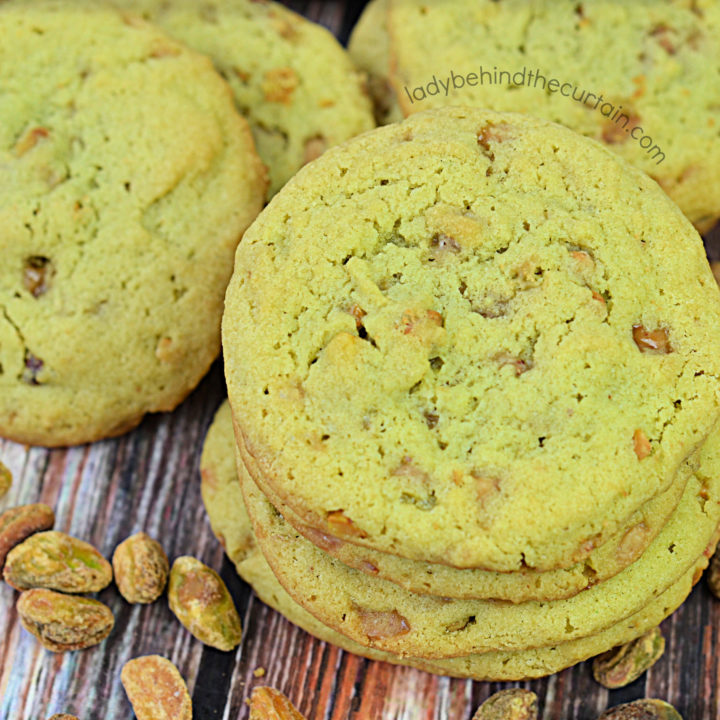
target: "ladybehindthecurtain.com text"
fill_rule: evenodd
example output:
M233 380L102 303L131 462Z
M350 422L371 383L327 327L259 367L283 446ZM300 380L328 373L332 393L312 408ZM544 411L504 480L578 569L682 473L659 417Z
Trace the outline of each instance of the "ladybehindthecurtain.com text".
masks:
M439 95L448 97L451 90L458 91L466 87L506 84L510 87L526 87L539 88L551 94L558 92L562 95L599 112L616 126L606 139L610 142L619 142L618 136L623 130L651 155L658 165L665 159L665 153L653 141L636 122L637 118L629 111L623 112L623 105L615 105L600 94L589 92L570 82L563 82L555 78L549 78L541 73L539 69L528 71L526 67L513 73L494 67L492 71L480 67L478 72L456 73L451 70L449 75L439 79L435 74L428 83L411 88L403 88L411 104Z

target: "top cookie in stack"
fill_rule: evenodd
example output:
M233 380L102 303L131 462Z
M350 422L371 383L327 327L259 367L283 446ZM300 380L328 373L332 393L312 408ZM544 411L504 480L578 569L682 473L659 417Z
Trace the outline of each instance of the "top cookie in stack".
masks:
M720 216L720 157L717 110L720 105L720 46L716 41L720 28L720 5L712 0L636 0L627 3L620 0L502 0L446 0L432 4L423 0L373 0L351 43L352 55L375 79L371 87L383 88L382 76L390 76L395 92L394 101L381 95L385 108L398 102L405 114L448 104L475 105L501 111L523 112L557 122L600 141L655 179L702 233L710 229ZM382 53L370 54L373 23L376 34L389 31L382 70Z
M547 673L636 636L678 606L705 565L720 521L718 458L720 298L699 237L683 215L652 181L604 148L560 126L523 116L468 108L448 108L421 114L356 139L328 153L296 176L251 227L238 251L222 324L226 371L235 424L238 480L257 543L276 579L299 606L354 643L417 664L439 662L450 673L501 679Z
M237 408L240 437L258 467L257 480L307 526L361 546L415 560L500 571L547 570L572 565L621 531L633 514L670 487L684 461L703 443L718 417L718 297L699 238L677 210L647 178L597 147L558 127L515 116L456 110L428 116L361 138L299 177L258 221L240 249L226 303L224 339L230 401Z

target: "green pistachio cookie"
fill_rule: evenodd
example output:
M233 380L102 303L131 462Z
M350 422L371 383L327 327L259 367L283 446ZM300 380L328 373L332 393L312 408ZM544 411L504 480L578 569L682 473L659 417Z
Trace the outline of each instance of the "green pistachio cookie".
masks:
M628 524L634 513L671 486L684 462L704 441L719 417L720 297L697 232L657 185L601 145L557 125L529 117L468 108L444 108L373 131L328 152L294 178L252 226L238 250L222 325L226 375L239 438L257 466L256 481L292 509L303 524L362 546L416 560L501 571L574 566Z
M489 600L462 600L410 593L381 578L373 578L338 561L298 534L264 496L239 462L240 485L259 547L278 580L295 601L328 626L359 643L401 655L442 658L500 650L520 650L551 646L594 635L637 613L685 575L714 540L720 518L720 438L714 435L704 448L698 473L690 480L677 510L650 546L637 561L613 577L568 599L515 604Z
M370 104L362 79L343 49L327 30L274 2L246 0L115 0L120 7L142 14L179 40L211 57L217 68L232 88L237 106L250 123L258 152L270 171L269 200L303 164L318 156L328 147L374 127Z
M390 41L386 21L389 0L371 0L364 9L354 28L348 43L348 51L356 66L367 73L368 87L373 102L377 124L382 125L402 120L403 114L392 86L389 81Z
M720 71L720 4L713 0L517 0L442 0L391 0L388 18L392 52L391 77L404 114L445 104L475 105L501 111L524 112L560 123L600 141L657 180L701 232L709 230L720 216L720 83L717 78Z
M594 636L564 643L554 647L520 651L498 651L449 659L426 660L399 656L359 644L326 626L295 602L278 582L256 544L237 480L236 471L227 451L228 444L232 444L230 408L225 404L219 411L208 433L201 461L203 498L213 530L223 544L241 577L251 585L261 600L280 612L289 620L320 639L337 645L355 654L382 661L413 666L433 673L484 680L518 680L550 674L615 646L629 641L658 624L684 600L692 585L707 564L707 555L702 555L694 569L639 612L622 622Z
M31 444L54 445L76 444L118 434L136 425L147 412L171 410L193 389L219 352L220 318L234 251L245 229L261 208L265 191L264 172L246 122L236 113L229 89L206 58L185 48L141 20L130 22L114 10L85 1L10 1L0 4L0 376L0 435Z

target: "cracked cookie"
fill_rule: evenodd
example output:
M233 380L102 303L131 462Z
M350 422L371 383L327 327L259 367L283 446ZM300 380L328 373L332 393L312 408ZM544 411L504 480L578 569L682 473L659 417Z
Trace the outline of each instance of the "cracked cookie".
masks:
M539 0L446 0L432 4L424 0L390 0L387 21L391 39L391 79L404 114L448 104L469 105L531 114L563 124L602 143L655 179L702 233L710 230L720 216L720 146L718 142L720 98L720 44L720 5L714 0L632 0Z
M218 354L220 316L234 251L245 229L261 208L265 192L264 172L246 122L235 111L229 89L206 58L185 48L151 25L92 2L12 1L0 4L0 226L0 435L25 443L51 446L83 443L124 432L139 423L145 413L172 410L195 386Z
M199 3L194 0L116 0L117 6L141 14L187 45L208 55L232 88L237 107L249 122L259 154L269 170L270 182L267 198L271 198L302 165L318 156L327 148L374 127L370 104L361 77L343 49L327 30L274 2L246 0L209 0Z
M402 123L381 128L331 150L297 174L249 230L239 248L223 319L223 345L230 403L236 409L237 434L258 469L253 478L311 528L361 546L415 560L496 571L545 570L573 566L622 529L637 510L671 486L684 462L707 439L720 410L720 293L710 271L699 236L679 210L650 179L602 146L562 127L529 117L467 108L444 108L413 116Z

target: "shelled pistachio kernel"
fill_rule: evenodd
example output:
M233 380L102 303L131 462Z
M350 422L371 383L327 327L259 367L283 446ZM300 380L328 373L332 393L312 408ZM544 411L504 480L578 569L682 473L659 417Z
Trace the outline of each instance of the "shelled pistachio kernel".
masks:
M12 474L8 468L0 461L0 497L4 496L9 490L12 485Z
M538 714L538 699L536 694L528 690L516 688L501 691L489 697L477 710L472 720L537 720Z
M192 702L185 682L175 665L166 658L156 655L137 657L124 664L121 673L121 681L138 720L192 720Z
M199 640L205 644L224 651L231 650L240 644L242 635L240 619L230 594L224 582L216 572L195 558L188 556L176 558L171 570L168 588L168 599L170 608L182 624Z
M108 636L114 625L114 617L110 608L96 600L64 594L45 589L31 589L22 593L17 603L17 610L22 626L39 640L43 647L54 652L60 652L83 649L98 644Z
M55 531L46 531L32 535L14 548L8 553L3 573L3 579L15 589L22 590L40 587L70 593L98 592L106 587L112 580L112 569L109 562L90 544L61 532Z
M665 646L665 641L659 628L655 628L630 642L612 649L598 656L593 660L592 669L595 680L606 688L613 689L623 687L631 683L643 674L662 656Z
M55 517L52 508L42 503L38 503L11 508L0 515L0 571L4 566L7 555L15 546L21 543L33 534L42 531L51 529L54 525Z
M123 597L130 603L150 604L159 598L166 586L169 572L169 564L168 559L161 545L142 531L129 537L117 546L112 558L112 565L117 586Z
M707 578L709 589L716 598L720 598L720 554L716 553L711 559L707 573Z
M642 699L614 707L609 709L602 714L598 720L684 720L674 707L664 701L656 699Z
M254 688L249 702L250 706L250 716L249 720L305 720L304 716L299 712L285 695L279 691L273 688L264 686Z

